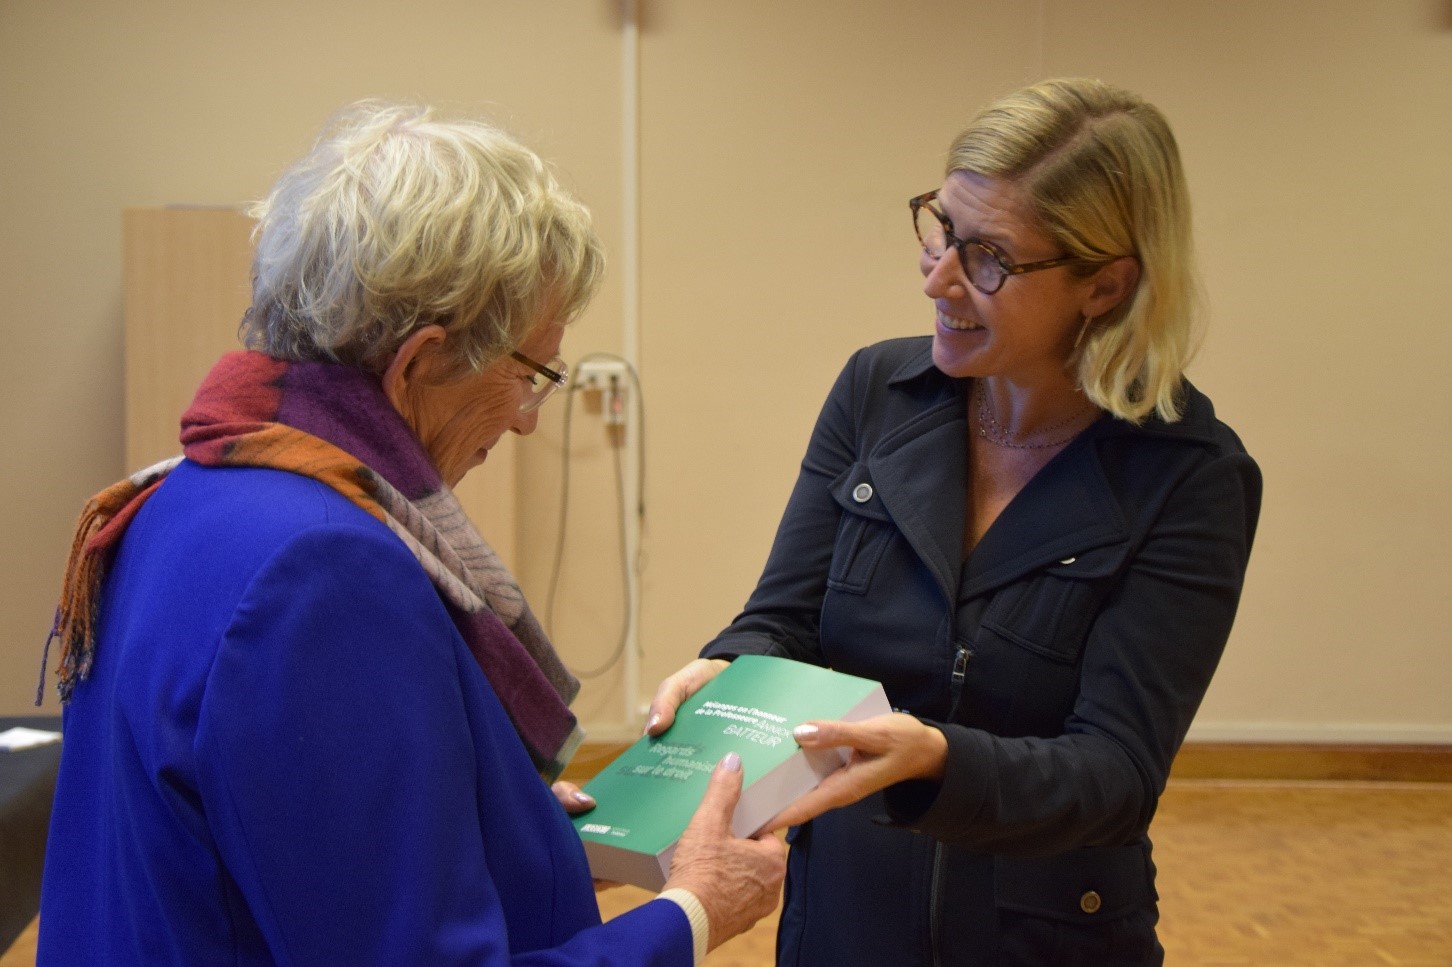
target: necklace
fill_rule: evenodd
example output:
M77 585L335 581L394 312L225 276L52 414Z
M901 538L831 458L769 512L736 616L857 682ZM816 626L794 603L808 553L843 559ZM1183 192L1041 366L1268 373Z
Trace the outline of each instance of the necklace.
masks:
M1014 442L1007 431L998 422L989 405L987 392L980 382L975 382L974 389L978 394L977 417L979 436L998 447L1025 450L1051 449L1062 446L1070 441L1081 432L1083 428L1076 429L1066 436L1048 442L1032 443ZM1031 436L1038 437L1074 424L1084 416L1083 411L1038 429Z

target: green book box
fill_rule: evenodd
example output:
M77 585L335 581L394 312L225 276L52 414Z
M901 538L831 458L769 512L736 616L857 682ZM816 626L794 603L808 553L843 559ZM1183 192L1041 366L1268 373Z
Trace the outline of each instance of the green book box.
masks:
M737 836L754 835L774 816L846 762L847 752L836 749L803 750L793 740L792 729L806 720L860 720L891 711L880 683L779 657L740 656L682 705L671 728L659 738L644 737L628 748L585 787L598 803L594 811L572 818L586 849L593 877L659 890L666 880L675 845L702 800L713 768L729 752L736 751L742 759L743 791L731 824Z

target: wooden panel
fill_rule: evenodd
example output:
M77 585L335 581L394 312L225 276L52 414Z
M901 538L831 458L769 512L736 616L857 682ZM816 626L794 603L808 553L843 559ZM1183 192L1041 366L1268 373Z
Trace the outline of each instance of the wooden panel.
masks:
M251 300L250 283L252 220L234 208L159 208L127 210L123 217L125 326L126 462L128 473L178 453L179 417L192 400L197 385L222 353L239 348L238 327ZM516 567L516 442L509 433L491 453L488 461L462 482L456 493L469 516L510 569Z
M237 330L250 299L251 219L232 208L129 209L123 215L125 330L126 466L129 472L179 453L178 419L191 400L199 382L223 351L238 348Z

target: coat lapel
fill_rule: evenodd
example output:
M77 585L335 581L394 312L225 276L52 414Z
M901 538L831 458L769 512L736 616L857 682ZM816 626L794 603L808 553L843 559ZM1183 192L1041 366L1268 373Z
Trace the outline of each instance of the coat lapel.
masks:
M962 380L951 379L933 367L928 347L890 377L889 399L881 411L885 422L865 461L883 506L927 568L947 601L983 595L1046 566L1085 576L1115 570L1128 550L1129 529L1098 454L1102 443L1124 434L1147 435L1190 442L1208 438L1214 417L1203 397L1187 384L1187 413L1181 422L1167 425L1154 418L1137 427L1105 416L1053 459L1017 495L983 537L966 563L962 561L963 518L967 476L966 453L967 420Z
M948 602L956 597L961 558L966 470L966 422L962 398L955 390L940 401L888 432L867 456L867 464L884 505L900 531L927 567Z
M1125 543L1128 530L1099 461L1097 439L1113 429L1114 421L1103 419L1045 466L1003 511L964 565L962 558L963 520L967 478L966 453L967 415L960 381L947 378L933 368L927 354L903 367L891 380L896 391L920 397L906 407L908 415L899 424L887 426L866 457L867 467L884 507L948 600L983 594L1041 567L1060 564L1089 550ZM921 379L939 383L929 405L923 406Z
M1128 528L1103 471L1096 442L1108 420L1104 419L1054 458L1020 491L993 523L966 562L962 588L964 597L973 597L1012 582L1027 573L1049 565L1066 564L1087 551L1127 543Z
M1192 444L1213 440L1214 414L1208 400L1186 381L1184 415L1178 423L1168 424L1153 416L1138 426L1105 415L1044 467L1010 503L976 547L965 566L961 591L965 598L984 594L1047 566L1080 577L1102 576L1119 568L1129 550L1129 527L1100 459L1101 446L1128 435Z

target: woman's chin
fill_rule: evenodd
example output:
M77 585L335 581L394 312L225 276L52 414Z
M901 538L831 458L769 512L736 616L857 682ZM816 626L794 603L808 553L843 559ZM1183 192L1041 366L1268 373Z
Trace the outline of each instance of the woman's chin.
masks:
M484 463L488 454L488 449L484 448L476 451L467 458L446 464L442 462L436 464L441 478L450 489L454 489L468 473Z
M987 331L982 329L960 332L956 331L946 332L940 328L935 334L932 347L932 357L935 366L946 375L957 378L982 375L976 365L987 337Z
M458 474L461 478L469 472L483 465L487 460L489 453L489 448L481 448L474 453L468 460L463 468Z

